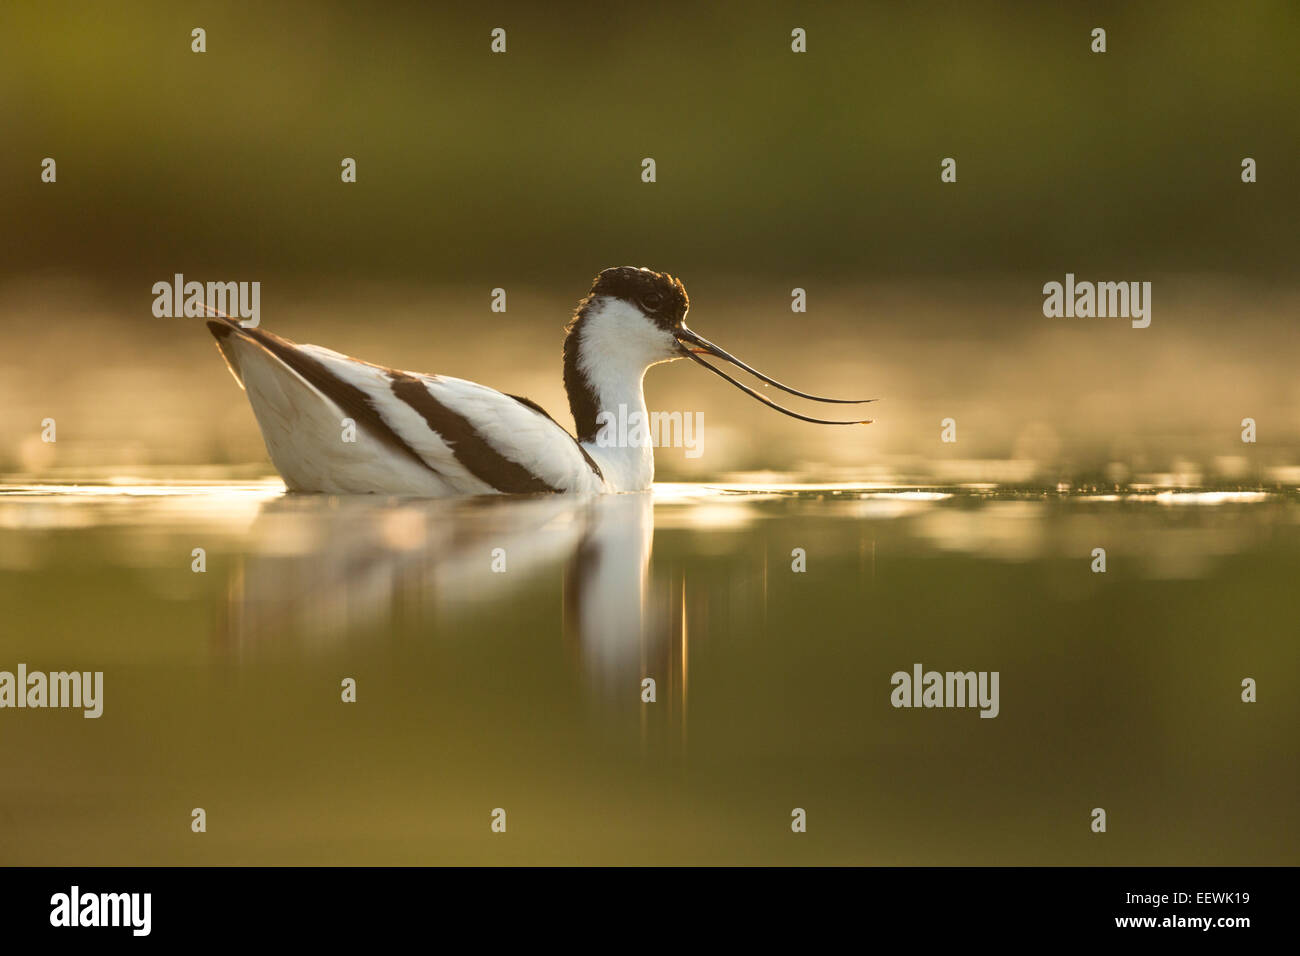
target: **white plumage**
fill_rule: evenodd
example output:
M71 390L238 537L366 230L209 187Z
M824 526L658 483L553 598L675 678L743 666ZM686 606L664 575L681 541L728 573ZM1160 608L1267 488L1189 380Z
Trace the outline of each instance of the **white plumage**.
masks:
M519 491L601 492L611 490L589 464L575 438L542 411L491 388L457 378L388 370L315 345L296 345L227 323L230 334L219 334L218 343L236 377L244 387L263 434L271 458L290 490L335 493L373 493L437 497ZM499 487L456 456L454 441L433 428L417 408L393 393L394 379L422 389L439 405L460 417L506 462L526 471L549 488ZM416 455L396 452L391 441L384 441L338 397L311 381L283 355L286 348L317 362L326 371L362 394L380 423ZM351 432L356 441L343 440Z
M703 353L722 359L787 392L815 401L844 402L795 391L758 372L685 327L689 301L680 280L645 269L619 267L602 271L570 321L564 346L564 382L576 428L576 438L532 402L462 379L383 368L315 345L301 345L222 316L208 323L231 370L247 394L272 459L290 490L341 494L372 493L434 497L504 493L588 493L645 491L654 478L653 445L642 437L609 441L608 422L648 419L642 385L645 371L654 364L690 357L765 404L805 421L841 425L791 412L698 357Z

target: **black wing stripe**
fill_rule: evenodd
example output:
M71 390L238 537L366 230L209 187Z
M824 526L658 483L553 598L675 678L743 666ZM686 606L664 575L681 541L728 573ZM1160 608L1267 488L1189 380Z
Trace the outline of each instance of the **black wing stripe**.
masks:
M603 474L599 466L591 457L583 445L576 440L561 426L554 419L542 406L527 398L515 395L507 396L540 414L553 423L571 439L582 455L585 461L597 478L603 481Z
M451 448L458 461L477 478L503 493L557 493L564 490L553 486L520 464L505 457L476 430L471 422L436 399L421 379L401 372L390 372L393 394L420 414L426 422Z
M272 355L299 375L317 390L330 399L370 435L386 447L409 458L439 477L444 477L385 422L371 404L366 393L356 386L341 379L330 371L323 363L297 348L295 344L274 334L255 328L236 327L232 324L216 320L208 322L208 327L219 340L233 333L244 335L266 348Z

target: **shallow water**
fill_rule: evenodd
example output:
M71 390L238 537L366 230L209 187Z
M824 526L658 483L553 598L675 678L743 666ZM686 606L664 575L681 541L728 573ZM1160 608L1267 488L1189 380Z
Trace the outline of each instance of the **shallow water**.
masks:
M1300 858L1295 819L1297 679L1295 567L1300 556L1300 499L1292 492L1071 490L788 484L659 485L652 495L427 501L284 495L278 480L0 486L0 601L6 614L0 669L104 671L103 717L89 721L73 710L0 710L0 864L327 863L1028 863L1295 864ZM999 712L891 707L891 674L924 669L999 672ZM1092 808L1108 811L1107 833L1090 832ZM190 832L192 808L205 808L207 833ZM1258 703L1240 701L1245 677L1258 681ZM807 811L807 833L791 833L792 809ZM341 702L341 681L356 679L357 703ZM493 809L506 810L507 833L490 832ZM1093 573L1093 548L1106 549L1106 573ZM642 702L642 679L655 679L656 701Z

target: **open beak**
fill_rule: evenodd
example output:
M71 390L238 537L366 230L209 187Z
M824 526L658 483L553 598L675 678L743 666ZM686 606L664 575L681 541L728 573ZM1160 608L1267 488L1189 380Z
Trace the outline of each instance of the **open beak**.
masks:
M857 400L829 398L814 395L791 388L763 374L684 326L674 333L684 355L721 377L760 402L791 417L812 423L825 424L871 424L872 420L841 421L820 419L806 416L784 407L737 380L719 368L698 356L709 355L719 358L792 395L819 402L843 404L861 404L875 401L875 399Z

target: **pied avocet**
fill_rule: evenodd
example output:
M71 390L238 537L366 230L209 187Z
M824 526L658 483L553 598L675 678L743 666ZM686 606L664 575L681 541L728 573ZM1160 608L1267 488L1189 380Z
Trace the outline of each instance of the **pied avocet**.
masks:
M603 409L613 415L620 406L648 421L642 383L649 366L682 358L693 359L763 403L793 417L818 424L870 424L812 418L785 408L700 358L706 354L725 361L788 393L813 401L857 404L872 400L827 399L792 389L762 374L686 327L689 299L682 283L669 275L631 266L601 271L569 323L563 350L564 382L576 427L576 439L534 402L458 378L396 370L361 361L318 346L296 344L259 328L246 328L226 316L207 322L234 376L246 392L272 460L290 491L440 496L503 493L643 491L651 486L654 474L653 446L647 441L623 442L621 447L598 441ZM357 440L346 440L349 418Z

